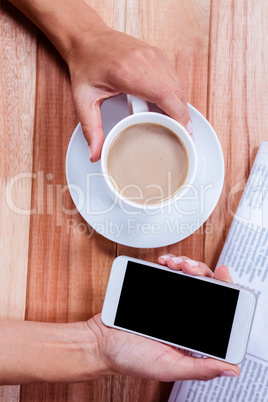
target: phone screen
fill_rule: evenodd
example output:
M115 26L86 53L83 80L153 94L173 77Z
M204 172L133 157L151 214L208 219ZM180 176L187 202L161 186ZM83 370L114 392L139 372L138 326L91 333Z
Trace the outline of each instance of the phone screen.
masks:
M226 355L238 298L239 290L226 287L197 279L193 276L189 277L158 269L145 265L129 261L127 266L116 315L114 325L133 331L192 349L224 359Z

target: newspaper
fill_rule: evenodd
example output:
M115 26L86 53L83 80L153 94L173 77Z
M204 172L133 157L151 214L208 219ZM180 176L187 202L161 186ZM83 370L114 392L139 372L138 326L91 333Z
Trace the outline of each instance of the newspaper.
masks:
M217 378L207 382L197 381L184 381L175 383L168 402L263 402L268 402L268 275L268 142L262 142L258 152L252 169L220 257L217 266L224 264L228 266L234 283L244 286L253 290L258 300L246 356L241 365L241 374L239 378L225 377Z

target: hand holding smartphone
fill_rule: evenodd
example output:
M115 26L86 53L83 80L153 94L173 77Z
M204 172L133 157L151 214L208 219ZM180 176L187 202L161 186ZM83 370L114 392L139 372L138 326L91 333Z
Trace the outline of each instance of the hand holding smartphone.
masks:
M246 289L210 278L185 275L180 271L174 271L162 266L124 256L116 258L113 264L108 285L101 317L104 324L166 343L170 345L228 362L234 364L241 362L245 354L247 344L255 307L255 297L253 293Z

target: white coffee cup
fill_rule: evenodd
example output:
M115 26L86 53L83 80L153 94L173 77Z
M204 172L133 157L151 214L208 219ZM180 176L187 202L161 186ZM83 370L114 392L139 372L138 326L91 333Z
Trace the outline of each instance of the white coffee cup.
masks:
M103 145L101 157L101 164L102 172L110 194L115 201L121 203L126 206L136 209L151 210L162 208L172 204L182 197L187 192L194 180L196 174L198 161L196 149L192 138L183 126L173 119L161 113L149 112L147 101L131 95L127 95L128 102L130 113L133 113L117 123L108 134ZM129 127L140 123L151 123L163 126L171 130L179 139L183 144L186 150L189 162L187 175L182 187L177 192L166 199L155 204L138 203L127 198L118 190L108 172L108 156L109 150L115 139L119 134Z

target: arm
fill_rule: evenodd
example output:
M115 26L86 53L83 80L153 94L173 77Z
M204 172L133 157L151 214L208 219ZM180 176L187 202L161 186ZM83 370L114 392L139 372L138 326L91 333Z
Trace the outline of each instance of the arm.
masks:
M190 380L188 379L208 380L221 375L236 377L240 374L239 367L211 358L203 359L192 357L177 349L159 342L126 332L106 327L101 321L100 314L85 322L65 324L42 323L18 321L0 321L0 385L7 384L20 384L34 382L79 382L92 380L110 374L122 374L163 381ZM160 263L169 265L172 269L181 269L189 274L213 276L213 274L205 264L197 263L192 268L187 262L173 261L165 256L159 259ZM231 281L227 268L223 266L216 269L215 278L229 282Z
M89 330L87 323L56 324L7 320L2 320L0 323L0 385L7 384L18 384L40 382L74 382L87 381L91 379L99 377L106 373L102 360L99 358L97 350L97 339L93 332Z
M104 138L100 112L100 106L104 99L122 93L128 93L139 96L157 105L173 118L185 126L189 133L192 134L192 124L183 88L174 68L164 53L159 49L149 45L133 37L112 29L105 24L97 13L82 0L9 0L17 7L45 33L60 53L68 65L71 78L74 103L80 120L85 137L88 142L91 161L95 162L99 159Z

